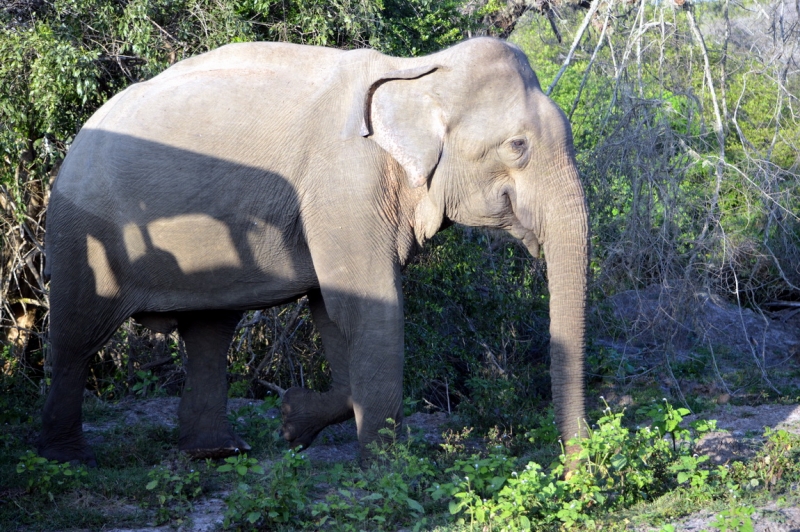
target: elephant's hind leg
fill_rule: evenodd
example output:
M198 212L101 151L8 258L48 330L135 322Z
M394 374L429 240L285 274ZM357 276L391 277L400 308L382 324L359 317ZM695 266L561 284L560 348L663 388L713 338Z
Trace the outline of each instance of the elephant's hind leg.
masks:
M82 429L82 419L81 408L92 352L75 357L74 361L67 360L69 350L51 346L53 360L52 385L43 409L42 418L42 430L37 443L38 454L46 459L61 462L83 463L93 467L97 465L93 451L86 441Z
M226 407L227 403L226 354L242 312L230 311L198 311L182 313L178 316L178 329L186 345L188 363L187 378L179 409L179 448L194 458L219 458L250 450L250 446L234 433L227 418Z
M92 301L92 305L68 304L57 289L51 298L50 355L52 362L52 377L51 386L42 413L42 428L37 444L38 453L45 458L62 462L82 463L94 467L96 463L93 451L85 439L82 428L82 414L81 410L91 358L107 341L124 319L113 314L115 310L109 302L99 299Z
M321 393L303 388L294 387L287 390L282 399L283 424L282 429L283 437L294 447L301 446L306 449L325 427L352 418L354 414L349 381L349 355L344 338L335 323L332 322L327 313L319 291L314 291L308 294L310 307L315 325L321 336L325 351L325 356L329 363L333 382L329 392Z

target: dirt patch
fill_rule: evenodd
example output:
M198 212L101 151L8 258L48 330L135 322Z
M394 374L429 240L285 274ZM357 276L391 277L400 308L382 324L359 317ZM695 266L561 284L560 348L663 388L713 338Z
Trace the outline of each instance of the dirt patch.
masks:
M737 406L727 405L719 407L712 412L704 413L698 416L687 416L686 423L699 419L713 419L717 421L717 428L721 430L707 434L698 442L698 453L709 455L713 464L724 464L734 460L750 459L757 451L763 441L763 435L766 428L781 429L800 435L800 405L787 405L765 404L757 406Z
M796 434L800 434L800 405L789 405L765 404L757 406L737 406L727 405L717 408L714 412L703 414L699 417L717 420L717 426L730 432L733 436L744 437L757 433L759 437L767 426L776 429L783 429Z
M800 508L793 504L772 502L756 510L751 516L754 526L754 532L800 532ZM678 532L699 532L715 530L709 527L717 518L717 513L702 511L672 524ZM648 528L649 531L654 532L661 529Z

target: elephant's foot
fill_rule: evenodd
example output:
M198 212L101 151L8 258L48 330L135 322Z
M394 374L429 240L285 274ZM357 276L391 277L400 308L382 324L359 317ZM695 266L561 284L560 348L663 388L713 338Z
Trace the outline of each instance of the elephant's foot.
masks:
M193 459L203 459L210 458L214 459L223 458L249 451L252 449L242 438L232 432L200 432L181 436L179 444L179 449L188 455Z
M282 399L282 435L292 448L301 447L308 448L322 430L327 426L347 420L353 416L352 409L347 398L341 395L330 392L322 394L305 389L293 387L287 390Z
M75 444L65 445L39 443L37 451L40 456L49 460L76 465L82 464L92 468L96 467L97 463L92 448L81 438L80 442Z

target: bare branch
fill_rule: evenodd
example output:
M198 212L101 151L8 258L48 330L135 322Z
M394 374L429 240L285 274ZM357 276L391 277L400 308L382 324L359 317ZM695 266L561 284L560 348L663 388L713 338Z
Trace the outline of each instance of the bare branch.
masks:
M576 50L584 34L590 23L592 18L597 11L602 0L592 0L590 7L581 25L576 33L573 43L559 71L545 93L549 96L563 74L569 65Z

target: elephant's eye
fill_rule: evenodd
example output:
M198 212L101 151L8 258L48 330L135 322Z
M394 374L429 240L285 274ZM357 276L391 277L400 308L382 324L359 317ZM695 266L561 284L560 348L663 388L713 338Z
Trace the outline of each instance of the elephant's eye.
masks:
M500 147L498 153L503 162L510 167L517 168L521 168L528 163L530 155L530 146L527 137L519 135L505 141Z
M525 139L514 139L510 142L510 146L516 153L521 153L525 150L527 143Z

